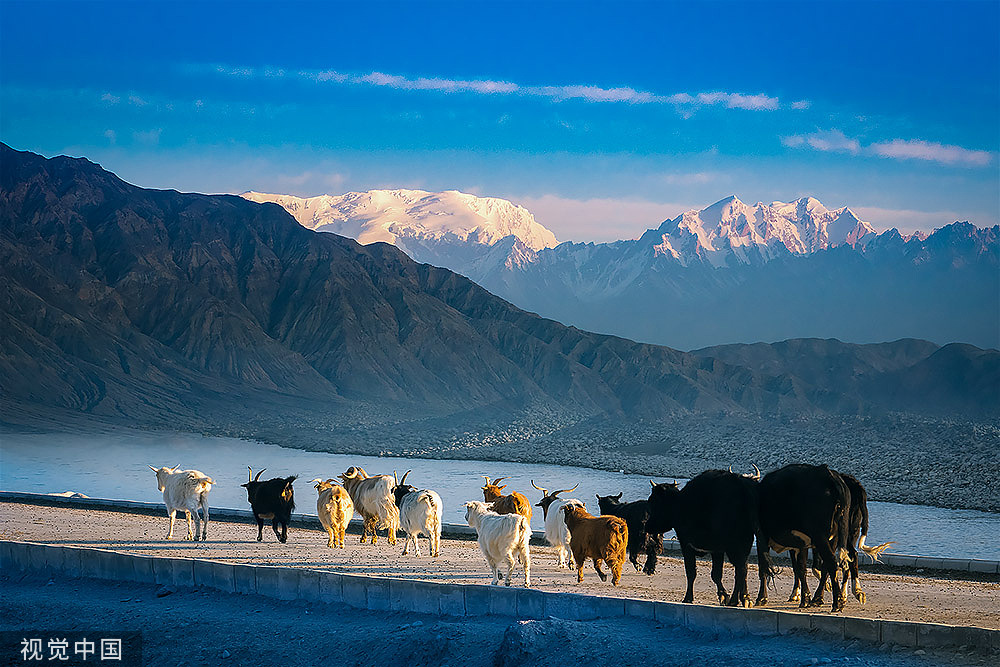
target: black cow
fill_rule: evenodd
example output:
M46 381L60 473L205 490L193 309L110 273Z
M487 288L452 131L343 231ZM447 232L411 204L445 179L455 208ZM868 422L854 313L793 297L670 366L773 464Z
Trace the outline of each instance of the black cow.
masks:
M258 480L265 469L259 471L254 478L251 468L249 482L242 485L247 490L248 498L255 518L258 524L258 534L257 541L262 541L262 532L265 519L272 519L272 528L279 542L283 543L287 542L287 528L293 511L295 507L292 484L298 476L292 476L284 478L273 478L262 482ZM277 530L280 522L282 531Z
M849 520L849 533L848 550L850 559L849 568L853 594L861 604L865 604L867 595L860 589L858 548L874 560L878 560L879 556L894 542L888 542L875 546L870 546L865 544L869 526L869 518L867 504L867 493L860 481L848 473L838 472L848 488L851 496ZM822 570L820 558L814 548L813 553L813 572L820 581L812 602L817 605L823 603L823 591L831 589L828 579ZM788 601L800 601L799 586L795 586ZM842 590L842 596L846 598L846 590ZM845 574L844 588L846 588L846 572Z
M652 491L648 501L650 514L645 531L658 536L673 528L681 546L687 578L687 590L683 602L693 603L693 587L696 574L696 558L698 554L711 553L713 561L711 576L716 585L720 603L735 606L751 606L747 585L748 558L759 528L757 516L759 482L755 479L721 470L711 470L702 473L690 481L681 489L675 484L652 484ZM722 582L723 565L726 556L737 570L732 595L728 596ZM774 571L765 550L758 550L761 586L773 577Z
M627 548L630 561L638 572L640 568L637 560L640 552L646 552L646 559L643 572L648 575L654 574L658 555L662 550L663 546L662 534L653 535L645 532L645 528L649 515L649 500L642 500L625 503L621 503L622 493L615 495L601 496L596 494L601 514L616 516L624 519L628 527L629 537Z
M845 601L834 571L847 568L850 557L848 547L851 498L850 491L841 476L824 465L791 464L764 476L760 483L759 498L759 515L763 539L758 538L758 552L766 552L769 547L776 551L795 550L799 553L792 559L796 585L802 591L800 607L823 603L809 601L806 579L806 550L813 547L819 556L822 574L831 580L834 600L833 612L842 611ZM762 584L757 601L758 605L767 603L766 589Z

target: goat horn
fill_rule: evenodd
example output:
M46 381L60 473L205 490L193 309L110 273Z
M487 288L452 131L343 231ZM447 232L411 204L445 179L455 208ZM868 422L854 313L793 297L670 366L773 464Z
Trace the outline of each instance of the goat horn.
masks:
M176 471L179 468L180 464L178 464L171 468L172 471Z
M755 473L753 477L755 479L759 480L761 477L761 472L758 467L754 464L752 463Z
M412 470L413 469L406 471L403 476L399 483L400 486L405 485L406 479L408 475Z
M497 485L502 481L509 478L510 477L501 477L493 480L492 485Z
M652 479L648 480L650 481L651 487L656 487L656 483Z
M545 488L537 486L533 481L532 479L531 481L531 485L536 489L542 492L544 496L545 495L548 495L548 491Z
M155 472L159 471L158 470L158 469L150 465L149 464L149 468Z
M574 491L579 485L579 482L577 485L571 488L555 491L550 495L555 496L561 493Z
M266 469L261 469L256 475L253 480L254 481L258 481L263 472L267 469L265 468Z
M486 481L486 485L490 485L490 479L489 477L485 475L481 475Z
M729 474L730 473L733 473L732 466L731 464L728 469Z
M394 469L393 473L394 481L394 486L399 486L399 484L400 484L398 480L396 471Z
M252 467L248 466L248 482L254 481L253 480L253 478Z

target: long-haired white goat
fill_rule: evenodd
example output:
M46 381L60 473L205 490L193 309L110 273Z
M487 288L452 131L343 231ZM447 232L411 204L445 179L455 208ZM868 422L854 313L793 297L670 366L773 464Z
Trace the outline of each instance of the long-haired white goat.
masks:
M580 500L571 498L563 499L556 497L561 493L573 492L580 484L568 489L550 491L534 484L532 479L532 486L543 493L543 498L535 505L543 508L545 540L555 548L558 558L558 566L574 569L574 565L570 545L571 536L564 520L564 515L560 509L565 506L577 506L585 509L585 504Z
M321 523L328 536L328 547L332 548L336 547L345 548L344 541L346 529L354 513L354 505L347 491L331 478L324 481L319 478L312 480L318 493L317 504L317 513Z
M412 471L408 470L394 488L394 498L399 509L400 525L405 534L403 555L407 554L412 539L416 556L420 556L418 538L421 532L428 534L430 555L437 558L440 553L440 546L443 506L440 496L432 490L420 490L413 486L405 484L408 474ZM394 481L396 476L395 470L393 475Z
M515 555L523 566L525 587L530 587L530 563L529 542L531 534L530 524L527 518L519 514L499 515L489 509L486 503L478 501L465 502L466 518L469 525L477 531L479 545L493 574L492 585L498 585L500 577L499 568L500 564L505 562L507 566L505 585L510 585Z
M394 481L392 476L388 475L369 476L361 467L351 466L346 472L338 476L342 481L353 502L355 510L362 516L364 523L360 542L364 544L367 534L371 532L373 545L377 543L377 528L386 528L389 545L396 545L396 535L399 528L399 512L393 495Z
M162 492L169 518L169 529L166 540L172 539L176 512L179 510L185 512L187 517L188 531L187 539L198 541L200 532L202 541L207 540L207 530L209 519L208 494L215 481L200 471L194 470L178 470L179 465L172 468L165 467L157 468L149 466L156 474L158 489ZM199 508L203 511L204 523L202 527L198 512ZM194 532L192 535L192 514L194 518Z

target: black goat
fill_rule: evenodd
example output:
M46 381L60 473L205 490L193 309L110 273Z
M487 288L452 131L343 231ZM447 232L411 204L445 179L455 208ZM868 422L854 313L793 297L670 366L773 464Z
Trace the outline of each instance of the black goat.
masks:
M242 485L247 490L248 498L255 518L258 524L258 534L257 541L262 541L262 532L265 519L272 519L272 528L279 542L283 543L287 542L287 528L293 511L295 507L292 484L298 476L292 476L284 478L274 478L261 482L259 478L265 469L261 469L254 478L251 467L249 481ZM282 531L277 530L280 522Z
M610 515L620 517L626 521L628 528L629 539L627 547L629 559L638 573L640 568L638 562L638 554L644 551L647 555L643 572L648 575L654 574L658 555L663 549L663 539L662 534L648 534L645 529L647 520L649 516L649 503L646 499L625 503L621 503L622 493L615 495L597 496L600 511L601 515Z

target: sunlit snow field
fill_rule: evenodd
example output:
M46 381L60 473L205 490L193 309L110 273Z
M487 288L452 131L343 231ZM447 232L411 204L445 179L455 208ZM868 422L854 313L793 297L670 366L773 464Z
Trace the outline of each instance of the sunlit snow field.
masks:
M263 477L299 475L296 485L297 511L315 515L315 492L307 482L315 477L334 477L352 465L360 465L372 474L412 471L407 483L439 491L445 505L445 522L464 523L463 501L481 498L482 474L507 477L508 490L522 491L534 504L541 494L530 486L530 480L550 489L581 485L571 496L584 500L591 511L597 513L596 492L605 495L623 491L625 501L648 497L650 485L646 476L556 465L360 456L310 452L243 440L168 433L124 432L86 435L0 433L0 490L51 493L74 491L93 497L157 502L162 499L148 465L199 469L217 480L209 501L214 507L249 508L243 488L249 464L256 470L268 468ZM892 552L927 556L1000 560L1000 514L871 501L869 505L870 521L869 545L894 539ZM532 527L542 528L542 512L537 508Z

